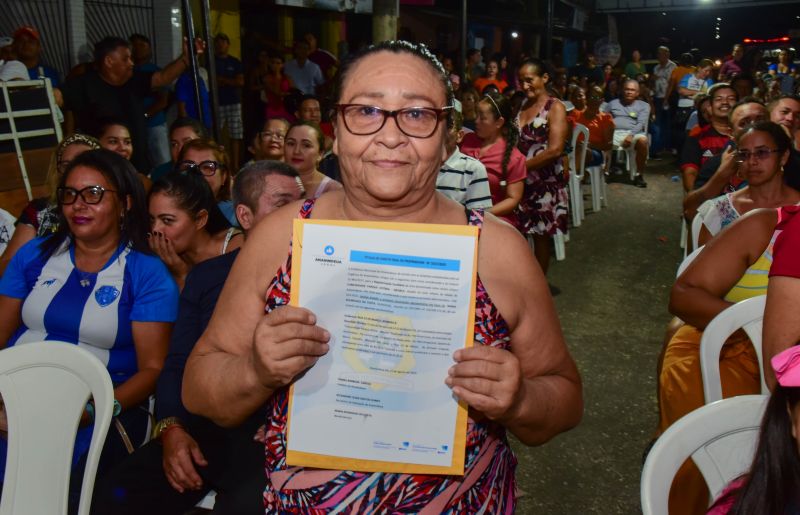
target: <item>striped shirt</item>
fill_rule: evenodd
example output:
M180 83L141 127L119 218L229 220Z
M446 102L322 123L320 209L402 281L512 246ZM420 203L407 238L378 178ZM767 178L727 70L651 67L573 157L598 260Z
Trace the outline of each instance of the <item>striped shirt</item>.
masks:
M74 246L70 245L68 250L58 251L47 259L40 250L41 238L36 238L22 247L12 259L0 283L0 295L23 300L21 314L23 323L8 342L8 346L45 340L57 340L76 344L92 353L105 364L115 384L121 384L138 371L131 322L174 322L177 316L178 288L165 266L157 257L143 254L121 245L101 271L94 273L82 272L74 266Z
M460 203L469 209L487 209L492 207L491 195L486 167L478 160L468 156L456 149L445 162L439 172L436 184L437 190L448 197Z

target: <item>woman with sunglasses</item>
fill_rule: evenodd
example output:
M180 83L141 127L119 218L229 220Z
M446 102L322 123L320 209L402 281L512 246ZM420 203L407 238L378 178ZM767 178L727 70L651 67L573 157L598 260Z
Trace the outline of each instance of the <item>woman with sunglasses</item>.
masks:
M746 182L746 186L738 190L707 201L697 211L703 215L703 222L699 235L699 244L703 245L721 230L749 211L760 208L775 208L800 202L800 192L786 184L784 168L790 156L791 141L779 125L772 122L757 122L738 134L736 138L736 151L732 153L738 176Z
M524 157L516 147L519 133L512 116L511 100L497 93L489 93L480 100L477 106L476 132L467 134L461 144L461 152L479 160L486 167L492 199L492 206L488 211L516 227L517 222L514 212L522 197L524 190L524 182L527 175Z
M56 340L76 344L90 351L105 363L114 385L114 416L125 430L110 429L98 469L99 475L123 458L144 440L148 421L148 397L153 393L167 351L171 326L177 315L178 289L164 264L151 253L146 239L147 219L145 193L132 164L115 153L101 149L85 152L74 158L60 178L56 192L59 222L57 230L51 235L32 240L17 252L0 282L0 348L45 340ZM76 472L80 469L90 441L93 406L89 403L84 413L73 456ZM79 491L82 475L75 474L70 488Z
M290 126L284 141L284 161L294 167L298 172L306 194L306 198L319 198L323 193L342 189L341 183L325 175L318 169L324 152L324 135L318 125L308 122L296 122Z
M51 159L45 181L49 196L45 196L34 199L28 203L16 221L14 233L0 259L0 277L3 274L11 259L20 248L35 237L46 236L57 230L59 220L55 195L56 185L61 175L73 159L85 151L100 148L100 144L95 138L81 134L74 134L64 139L57 147Z
M222 147L212 140L208 139L200 139L187 142L180 151L176 165L175 170L184 172L192 171L201 175L209 185L219 208L231 226L237 226L231 195L232 176L229 167L227 154Z
M435 191L440 166L448 154L446 140L454 98L445 70L426 47L402 41L386 41L363 50L340 68L336 89L336 138L333 149L339 159L344 188L319 197L285 206L264 219L241 250L207 330L197 344L185 368L183 396L187 408L224 426L236 425L266 402L269 412L265 441L267 484L264 497L265 513L305 513L326 511L392 513L513 513L515 502L515 460L504 431L510 430L526 445L540 444L577 423L582 410L580 378L564 343L545 280L518 231L479 210L471 210ZM329 336L308 309L287 305L298 275L291 265L292 223L301 218L348 221L379 221L480 226L474 323L475 345L455 352L451 369L433 372L470 409L464 475L365 472L303 468L286 464L287 386L329 350Z
M154 183L149 195L149 209L151 229L149 236L150 247L165 263L182 290L186 276L195 264L231 251L240 247L243 242L243 235L231 226L218 207L212 191L207 182L198 174L191 171L171 173Z

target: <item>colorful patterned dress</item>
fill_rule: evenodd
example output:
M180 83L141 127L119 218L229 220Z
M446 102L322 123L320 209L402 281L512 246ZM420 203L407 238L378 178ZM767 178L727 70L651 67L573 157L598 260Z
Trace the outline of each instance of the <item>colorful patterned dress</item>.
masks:
M469 514L512 514L515 506L515 477L516 459L507 441L504 428L490 420L468 421L464 476L422 475L394 473L369 473L286 466L285 455L288 387L275 392L268 402L268 417L266 423L265 466L267 478L264 500L266 513L320 514L325 513L371 514L376 513ZM475 342L508 350L510 346L510 330L492 302L479 278L476 287ZM289 257L277 273L266 293L266 312L288 304L291 282L291 245ZM483 211L473 210L469 212L469 224L482 227ZM304 202L299 217L309 218L315 201L311 199Z
M563 174L561 157L552 163L542 168L527 171L527 175L523 197L517 209L517 216L522 234L532 234L552 236L559 230L565 234L567 230L568 214L568 205L567 180ZM559 102L556 98L550 97L541 110L529 124L520 127L519 149L528 159L544 151L547 147L549 135L549 112L554 102ZM519 124L519 115L516 122Z

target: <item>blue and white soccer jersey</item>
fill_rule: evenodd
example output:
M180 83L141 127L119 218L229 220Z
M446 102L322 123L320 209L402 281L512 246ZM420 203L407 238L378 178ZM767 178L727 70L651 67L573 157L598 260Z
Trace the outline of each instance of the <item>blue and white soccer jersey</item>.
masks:
M130 322L173 322L177 319L178 288L166 267L157 257L140 253L122 246L99 273L86 273L74 268L74 246L70 246L68 251L56 252L48 259L42 256L40 249L42 238L37 238L22 247L13 258L0 283L0 294L22 300L22 325L9 341L8 346L46 340L59 340L76 344L94 354L107 366L113 383L120 384L137 372L137 361Z

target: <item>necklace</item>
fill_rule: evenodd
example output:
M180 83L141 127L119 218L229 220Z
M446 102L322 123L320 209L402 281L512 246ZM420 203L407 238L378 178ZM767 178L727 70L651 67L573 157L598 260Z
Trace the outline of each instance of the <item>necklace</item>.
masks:
M93 274L90 272L84 272L76 268L75 269L76 273L78 274L80 286L86 288L91 284L91 278Z

